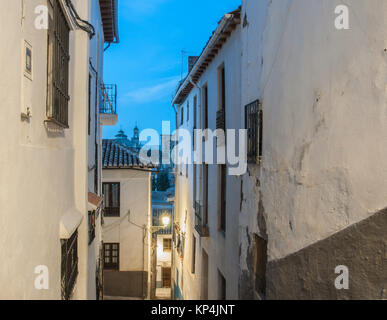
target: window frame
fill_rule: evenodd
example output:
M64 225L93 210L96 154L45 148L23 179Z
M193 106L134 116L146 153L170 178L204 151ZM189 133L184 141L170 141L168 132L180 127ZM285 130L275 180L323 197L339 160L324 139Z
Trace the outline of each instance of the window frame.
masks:
M172 250L172 239L170 238L163 238L163 252L171 252ZM166 245L167 242L170 245Z
M104 256L104 270L113 271L119 271L120 263L120 243L105 243L103 244ZM117 258L117 262L106 262L107 257L108 258ZM115 257L112 252L117 252L117 256ZM114 246L116 246L115 250ZM108 255L105 253L109 253Z
M70 300L73 293L79 272L78 269L78 230L76 230L70 238L61 240L61 294L62 300Z
M61 5L58 0L50 1L51 9L49 19L49 26L47 36L47 91L46 112L47 120L44 122L50 122L65 129L69 128L69 103L70 99L69 92L69 76L70 70L69 66L70 56L70 34L71 28Z
M93 242L95 238L96 224L96 211L94 210L92 211L88 211L88 243L90 246Z
M121 186L120 182L103 182L102 187L104 199L104 217L110 218L109 217L115 218L120 217L120 213L121 191ZM117 199L118 203L118 207L110 206L112 204L113 200L113 191L112 185L117 185L118 187L118 191L117 189L118 194ZM109 191L109 196L110 204L106 203L105 186L108 186L106 185L110 186Z
M256 100L251 103L245 106L245 127L247 131L247 159L249 164L256 164L261 165L263 158L263 113L262 104L260 100Z

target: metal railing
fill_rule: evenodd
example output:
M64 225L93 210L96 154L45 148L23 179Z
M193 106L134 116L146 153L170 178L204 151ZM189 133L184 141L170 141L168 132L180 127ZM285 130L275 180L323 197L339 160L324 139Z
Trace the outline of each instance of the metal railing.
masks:
M78 274L78 250L77 246L78 240L78 231L75 231L71 238L67 240L62 240L61 248L62 252L61 255L61 282L62 300L69 300L72 294Z
M201 237L209 237L209 234L208 221L207 221L205 209L203 205L197 201L196 201L194 206L195 216L195 228Z
M113 84L101 84L100 97L100 113L103 114L113 114L113 115L117 114L117 85Z

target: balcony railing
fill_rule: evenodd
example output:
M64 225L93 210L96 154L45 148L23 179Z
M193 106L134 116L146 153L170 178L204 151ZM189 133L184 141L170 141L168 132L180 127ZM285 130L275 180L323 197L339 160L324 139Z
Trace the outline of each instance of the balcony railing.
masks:
M101 91L100 112L102 114L110 114L114 115L117 114L117 85L113 84L101 84L101 88L100 93Z
M199 202L195 202L195 208L194 206L195 214L195 228L201 237L209 237L209 233L208 222L206 216L205 208Z

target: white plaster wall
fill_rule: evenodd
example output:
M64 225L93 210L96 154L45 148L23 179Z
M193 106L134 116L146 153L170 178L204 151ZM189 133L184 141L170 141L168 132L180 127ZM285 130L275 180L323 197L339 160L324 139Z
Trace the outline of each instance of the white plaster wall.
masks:
M6 44L0 52L0 67L2 75L0 82L3 115L0 119L0 145L4 147L0 159L0 201L2 208L0 215L0 224L3 230L0 234L1 258L3 262L0 267L1 299L60 299L61 255L59 232L60 218L70 210L77 210L84 215L79 231L78 253L79 257L79 270L74 299L95 298L95 288L87 284L88 272L92 271L91 277L94 281L95 264L88 263L87 202L88 183L87 160L87 77L89 49L88 44L88 36L82 31L72 31L70 37L70 76L69 91L71 98L69 105L69 129L52 132L45 127L46 109L47 31L34 28L35 12L36 5L44 5L48 2L43 0L28 1L17 0L13 1L2 1L2 9L0 13L1 37ZM34 269L41 264L49 268L49 290L35 290L34 283L36 276ZM24 61L22 57L25 39L33 49L33 72L32 81L23 76ZM80 15L87 20L89 16L89 1L73 1ZM32 117L29 122L21 121L20 114L26 112L27 107L31 109Z
M103 71L104 35L100 10L99 1L90 1L90 23L95 27L96 34L90 41L90 49L89 54L92 66L89 66L89 73L92 77L91 82L90 109L90 133L88 137L88 191L99 194L100 196L101 190L102 173L101 164L101 143L102 129L100 125L99 109L100 105L95 102L99 102L98 97L101 82L103 82ZM93 298L93 292L96 292L96 266L99 257L102 238L101 221L100 215L96 222L96 236L94 241L89 247L88 258L89 256L88 267L89 272L88 281L88 286L89 296ZM91 171L95 164L95 157L96 141L98 144L98 167ZM98 169L98 183L97 190L95 190L94 173ZM98 91L95 91L97 85Z
M120 271L149 271L149 266L150 244L149 233L151 214L151 210L150 173L138 171L122 169L117 169L109 170L103 169L103 182L119 182L121 190L121 199L120 218L104 218L105 223L103 233L103 239L104 243L120 243ZM130 223L128 214L130 210Z
M242 106L259 98L263 101L264 117L263 164L261 171L253 167L249 168L250 174L244 177L244 189L245 199L241 216L241 231L248 227L250 231L259 233L256 219L261 191L269 240L269 260L281 258L299 250L369 216L387 206L385 191L387 187L387 168L385 162L387 152L386 59L386 2L382 0L358 1L345 1L350 10L350 30L336 30L334 26L335 7L343 1L329 0L261 1L245 0L243 4L243 15L246 10L249 24L243 31L242 88ZM242 235L242 268L247 268L245 256L248 244L247 237Z
M180 269L181 287L184 299L200 299L201 287L201 259L203 247L209 256L209 299L218 299L218 269L225 276L227 283L227 299L237 299L238 291L239 264L238 243L239 205L240 201L238 196L240 192L240 178L233 176L227 176L227 223L226 237L218 229L218 169L216 165L209 165L209 220L210 238L200 238L195 229L195 214L193 208L193 167L189 166L188 179L186 175L186 166L182 167L183 176L177 175L176 194L176 206L175 219L186 233L184 260L181 265L180 259L175 253L174 258L175 266ZM216 113L218 109L218 67L225 63L226 81L226 119L228 128L239 128L240 121L240 57L241 53L240 40L240 29L237 27L199 80L199 88L207 83L209 96L208 120L210 129L216 130ZM183 104L185 111L185 124L179 128L187 128L192 132L193 124L193 99L196 94L198 98L198 119L200 118L201 112L199 108L201 104L199 90L193 89ZM191 273L192 250L193 246L192 241L193 233L197 239L196 270L195 274ZM186 111L187 99L190 103L190 112L189 121L187 122ZM198 178L198 200L200 192L200 184L201 178ZM172 270L172 274L175 278L176 270ZM198 177L200 177L200 169L198 165ZM198 129L201 125L198 120Z
M166 251L163 250L163 240L166 239L172 239L172 235L158 235L157 238L157 274L156 281L158 282L162 282L162 268L167 268L171 267L171 261L172 255L170 250L170 252Z

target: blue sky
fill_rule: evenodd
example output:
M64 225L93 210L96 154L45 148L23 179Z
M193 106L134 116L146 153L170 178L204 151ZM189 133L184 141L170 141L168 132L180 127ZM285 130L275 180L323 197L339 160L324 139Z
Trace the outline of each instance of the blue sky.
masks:
M116 127L104 127L104 138L112 138L121 127L131 137L133 129L137 122L140 129L153 128L161 132L161 120L170 120L173 128L175 123L175 117L171 102L176 85L181 78L181 50L189 52L184 59L184 75L187 71L187 55L199 55L221 18L224 14L237 8L242 0L119 0L119 22L120 44L111 46L105 53L104 70L104 83L116 83L118 87L118 106L119 122Z

